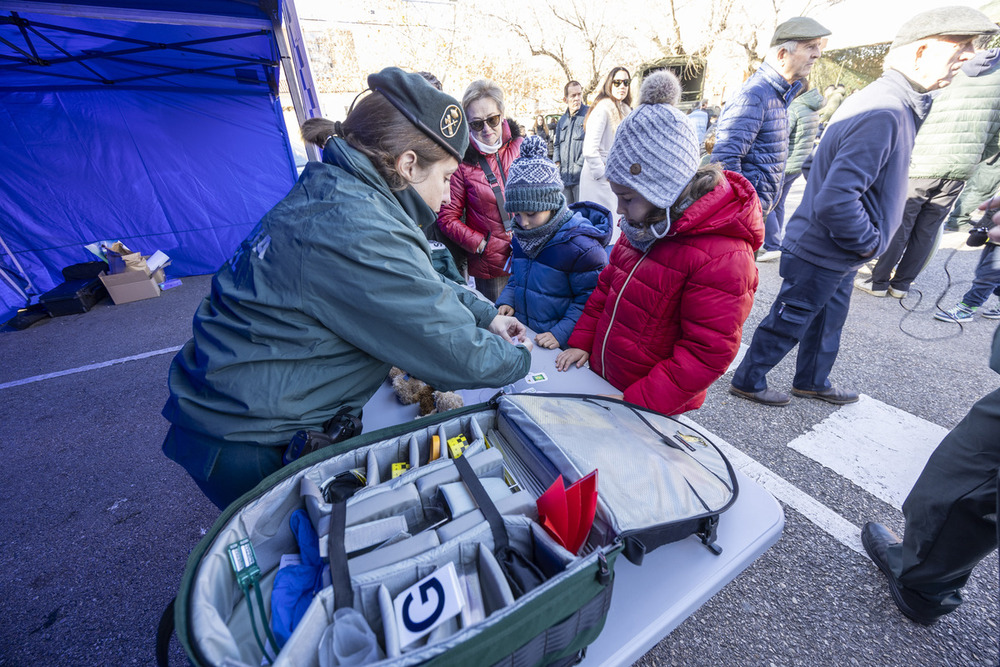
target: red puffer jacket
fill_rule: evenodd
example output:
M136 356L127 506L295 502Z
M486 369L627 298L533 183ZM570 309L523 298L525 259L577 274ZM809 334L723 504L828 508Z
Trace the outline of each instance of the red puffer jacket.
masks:
M568 344L590 352L590 368L624 393L625 400L671 416L701 407L708 386L724 373L738 352L744 322L750 313L758 281L754 252L763 243L762 211L754 189L742 175L725 171L725 181L691 205L673 224L670 233L643 254L630 245L624 235L618 240Z
M441 208L438 219L439 229L468 253L470 276L487 279L509 274L504 269L510 255L512 234L504 229L494 193L478 160L483 155L471 140L465 157L451 179L451 201ZM522 139L516 129L512 130L508 119L502 122L501 146L496 154L484 156L501 185L501 191L505 191L504 183L511 163L519 156ZM489 239L482 254L475 253L479 244L489 234ZM498 163L502 169L503 177L498 169Z

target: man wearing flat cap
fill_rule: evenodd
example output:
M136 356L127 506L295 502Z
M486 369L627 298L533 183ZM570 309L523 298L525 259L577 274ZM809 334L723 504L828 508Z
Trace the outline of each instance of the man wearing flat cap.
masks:
M795 17L779 25L772 38L769 51L763 63L728 104L717 124L715 145L712 152L712 161L747 178L756 190L766 221L763 249L776 257L780 244L780 231L773 215L768 217L780 194L788 148L789 128L787 108L798 93L811 70L813 63L820 57L824 39L831 32L810 17Z
M930 92L947 84L973 52L973 38L997 32L997 26L982 13L967 7L948 7L921 13L902 26L886 57L884 75L845 101L833 116L819 146L802 167L807 180L803 200L788 223L782 243L780 274L784 280L773 306L755 332L748 351L734 375L730 392L740 397L774 407L789 404L789 394L767 387L766 374L799 344L791 394L840 405L858 401L858 393L832 386L829 376L839 350L841 331L847 316L854 278L861 265L884 252L901 222L907 191L909 163L916 134L932 103Z

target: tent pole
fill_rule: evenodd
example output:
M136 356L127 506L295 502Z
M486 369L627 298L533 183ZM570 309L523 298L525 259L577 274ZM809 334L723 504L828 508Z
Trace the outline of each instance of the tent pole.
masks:
M282 16L273 17L273 30L275 41L278 46L284 73L299 125L309 118L322 116L305 45L293 0L283 0L282 5ZM317 161L322 160L319 148L307 142L306 150L310 160Z

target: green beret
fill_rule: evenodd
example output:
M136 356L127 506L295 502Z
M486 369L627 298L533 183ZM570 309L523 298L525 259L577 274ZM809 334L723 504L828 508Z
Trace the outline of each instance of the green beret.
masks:
M810 17L794 17L778 25L770 43L771 47L790 41L808 41L830 35L832 32Z
M396 67L389 67L368 76L368 85L372 90L380 93L413 124L458 160L462 160L469 143L469 129L464 113L458 101L433 86L419 74L406 72Z

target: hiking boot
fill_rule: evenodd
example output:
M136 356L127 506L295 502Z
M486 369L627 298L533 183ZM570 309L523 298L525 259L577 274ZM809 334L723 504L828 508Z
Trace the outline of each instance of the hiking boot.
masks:
M890 285L887 290L888 296L898 299L902 299L908 294L908 290L900 290L895 288Z
M854 282L854 287L873 296L880 297L884 297L888 294L888 289L876 289L873 284L871 279L857 278Z
M984 318L993 320L1000 319L1000 304L996 304L988 308L983 309L979 314Z
M979 307L970 307L963 303L959 303L950 310L944 311L939 310L934 316L934 319L945 322L971 322L975 313Z

